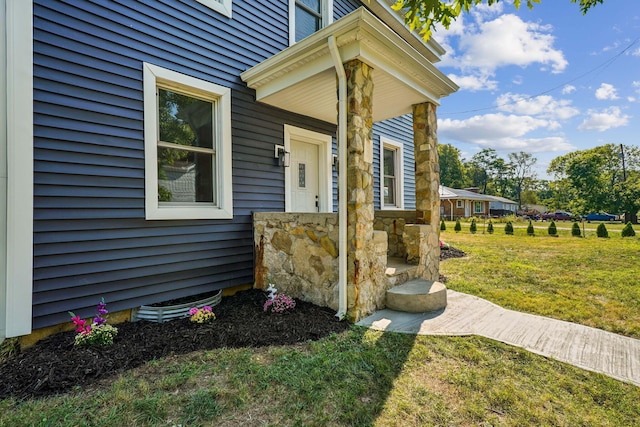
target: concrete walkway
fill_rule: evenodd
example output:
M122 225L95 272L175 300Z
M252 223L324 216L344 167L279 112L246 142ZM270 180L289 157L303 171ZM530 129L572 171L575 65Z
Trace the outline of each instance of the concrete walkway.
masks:
M567 322L505 309L483 299L454 291L447 290L448 305L445 309L437 312L416 314L399 312L386 309L379 311L356 324L378 330L425 335L447 335L451 336L476 335L496 340L591 371L599 372L614 378L640 386L640 340L626 337L589 327Z

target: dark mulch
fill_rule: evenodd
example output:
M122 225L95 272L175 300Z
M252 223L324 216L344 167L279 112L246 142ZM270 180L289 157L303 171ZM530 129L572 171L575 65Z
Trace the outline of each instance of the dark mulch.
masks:
M187 319L179 319L164 323L141 322L117 324L118 334L112 346L102 347L74 346L75 331L60 333L41 340L35 345L11 357L0 366L0 399L11 397L22 399L47 396L72 390L78 386L86 386L106 377L138 367L149 361L173 354L182 354L198 350L285 345L320 339L333 333L339 333L349 328L350 322L338 321L333 310L297 300L295 311L282 315L264 313L263 307L267 294L258 290L247 290L223 299L214 309L216 320L211 323L202 325L193 324ZM462 251L452 248L441 251L441 259L464 256Z

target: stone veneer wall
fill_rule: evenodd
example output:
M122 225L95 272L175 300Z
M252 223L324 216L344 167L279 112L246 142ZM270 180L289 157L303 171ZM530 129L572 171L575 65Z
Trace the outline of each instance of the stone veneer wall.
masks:
M338 216L334 213L280 213L254 213L255 277L254 287L266 290L270 283L275 285L279 292L322 306L338 310Z
M404 242L403 235L406 224L416 224L416 211L410 210L384 210L380 211L375 211L374 218L374 230L386 231L388 238L388 257L395 257L406 258L407 251Z
M333 309L338 311L338 267L338 218L336 213L254 213L255 275L255 288L266 289L271 282L280 292L302 300ZM367 243L368 258L371 262L370 269L379 272L366 285L358 288L358 293L353 293L353 287L347 289L349 311L361 313L360 317L350 317L353 321L384 307L386 291L390 286L384 274L387 256L387 237L384 231L373 231L371 240Z

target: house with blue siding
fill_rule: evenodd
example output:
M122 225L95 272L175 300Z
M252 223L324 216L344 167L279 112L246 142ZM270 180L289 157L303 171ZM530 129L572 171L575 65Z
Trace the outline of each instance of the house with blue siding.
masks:
M458 87L433 66L445 52L434 40L427 43L406 28L387 0L113 0L97 2L70 0L0 0L0 93L0 191L0 340L68 322L68 310L89 317L102 297L113 312L255 283L254 215L258 212L340 213L340 195L356 194L354 158L364 158L365 187L361 202L375 210L417 210L420 221L437 223L439 208L421 206L421 195L430 188L435 202L432 182L437 176L437 159L416 161L416 141L417 127L432 144L435 139L435 106ZM417 126L415 105L430 105L426 126ZM349 81L356 72L365 75L364 96ZM349 241L371 238L349 222ZM347 259L345 286L353 286L352 257ZM420 171L429 169L425 191ZM343 198L345 219L352 202ZM360 113L373 103L372 116ZM353 123L362 123L363 128L354 132ZM342 93L337 80L346 82ZM343 254L355 252L345 246Z

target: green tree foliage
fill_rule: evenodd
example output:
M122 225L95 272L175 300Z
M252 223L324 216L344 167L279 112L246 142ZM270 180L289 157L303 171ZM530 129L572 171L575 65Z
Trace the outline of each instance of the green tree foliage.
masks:
M493 234L494 230L494 228L493 224L491 220L489 220L487 228L487 233L489 234Z
M505 226L505 234L509 235L513 235L514 233L513 225L512 225L511 221L508 221Z
M532 187L535 180L535 174L532 168L538 160L532 154L523 152L522 151L518 153L509 153L509 159L511 164L513 175L513 185L514 193L518 202L518 206L521 210L522 204L522 193Z
M631 223L632 222L627 222L621 233L622 237L632 237L636 234Z
M476 219L474 218L472 218L470 226L470 231L473 235L474 234L477 232L477 228Z
M457 218L456 223L454 227L454 230L456 233L461 231L461 226L459 218L458 220Z
M446 225L443 219L441 219L440 226L440 230L442 231L446 231Z
M552 220L548 227L548 234L552 236L557 236L557 228L555 222ZM576 223L575 223L576 225L578 224Z
M529 223L527 229L527 234L530 236L534 236L535 234L535 230L534 228L531 220L529 220Z
M496 172L496 163L499 159L496 151L490 148L486 148L475 154L467 164L468 166L468 174L472 186L478 187L483 194L489 194L489 187L493 180Z
M600 223L597 228L596 233L597 233L597 237L602 238L608 238L608 232L604 223Z
M501 0L456 0L450 1L428 0L397 0L392 7L396 10L403 10L405 22L412 30L417 30L424 39L428 40L431 36L436 24L441 24L444 28L448 29L453 21L455 21L462 13L469 13L476 6L486 4L490 6L499 2ZM605 0L569 0L573 3L579 3L581 12L585 14L589 9L597 4L601 3ZM532 8L535 3L539 3L541 0L526 0L527 7ZM525 0L513 0L515 8L519 8L521 4Z
M608 144L590 149L572 152L554 159L550 164L548 170L556 179L553 189L555 200L568 202L563 205L557 204L556 207L583 214L598 211L635 214L640 210L640 148L623 146L623 150L617 144ZM625 167L623 170L621 155L624 151Z
M442 185L454 188L463 188L467 186L467 183L465 177L465 167L460 158L460 151L450 144L438 144L438 149L440 172L440 181Z
M572 228L572 236L579 237L581 237L582 233L579 225L577 222L574 222Z

